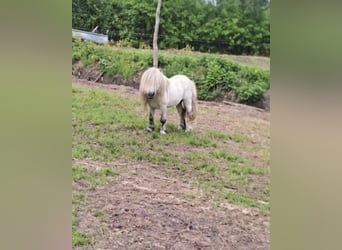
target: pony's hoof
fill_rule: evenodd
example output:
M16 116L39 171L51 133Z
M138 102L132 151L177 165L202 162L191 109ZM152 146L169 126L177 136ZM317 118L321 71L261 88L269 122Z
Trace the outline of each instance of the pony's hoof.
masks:
M185 128L181 126L178 126L178 130L185 130Z
M167 132L163 130L161 130L160 133L161 134L165 135Z
M190 132L194 129L191 127L186 127L188 128L184 131L189 132Z
M148 132L152 132L154 129L149 127L145 130Z

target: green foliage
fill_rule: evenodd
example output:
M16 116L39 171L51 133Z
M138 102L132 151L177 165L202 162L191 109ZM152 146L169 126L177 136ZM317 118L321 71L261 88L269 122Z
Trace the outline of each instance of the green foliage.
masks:
M214 94L218 92L220 93L224 92L228 92L235 89L235 86L238 82L238 74L240 67L230 61L219 58L214 58L207 63L207 72L206 77L203 81L201 88L199 88L200 94L205 100L214 100L218 98Z
M269 0L225 0L217 1L217 7L200 0L170 0L162 2L159 32L159 49L172 48L180 49L189 47L193 50L205 52L217 52L234 54L261 55L269 56L270 52L270 13ZM152 0L72 0L72 27L90 31L97 26L100 33L108 33L110 39L122 43L128 44L136 48L140 47L142 43L151 47L154 28L156 1Z
M215 93L228 93L232 92L235 93L238 100L243 103L254 103L261 99L263 93L269 89L269 72L249 67L245 67L227 60L220 58L214 58L207 63L207 73L205 78L202 82L201 86L199 86L199 92L201 97L205 100L214 100L218 99L215 95ZM203 59L202 62L206 62Z
M240 101L246 103L254 103L258 101L261 97L265 90L263 87L264 83L258 81L253 84L247 82L243 82L243 83L237 90L237 94L239 98Z
M208 55L198 55L185 50L171 54L166 52L160 51L159 56L159 65L166 76L170 77L177 74L182 74L186 75L196 83L199 99L206 100L220 100L226 95L233 95L236 99L242 103L252 104L260 100L262 94L268 90L270 86L269 79L269 71L253 67L248 67L234 62L222 56ZM98 64L101 70L106 74L111 76L118 74L122 76L126 79L133 77L137 72L144 70L152 64L152 55L151 50L121 48L97 45L90 42L82 42L73 38L72 47L72 59L73 63L81 60L84 65L89 65Z

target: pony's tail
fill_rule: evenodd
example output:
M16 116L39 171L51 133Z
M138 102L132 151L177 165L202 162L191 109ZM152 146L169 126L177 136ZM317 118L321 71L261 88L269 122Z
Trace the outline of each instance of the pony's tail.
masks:
M192 110L191 114L188 114L188 117L190 121L192 121L196 119L197 113L197 93L195 85L193 86L192 103Z

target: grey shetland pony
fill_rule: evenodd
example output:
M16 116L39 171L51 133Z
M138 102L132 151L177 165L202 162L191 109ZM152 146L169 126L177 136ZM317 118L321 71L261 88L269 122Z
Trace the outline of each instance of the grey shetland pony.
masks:
M185 117L188 117L189 121L193 121L196 117L197 109L197 93L195 83L186 76L184 75L176 75L168 79L157 67L151 67L144 72L141 78L139 90L144 106L149 108L149 125L146 130L150 132L154 130L154 116L156 108L161 110L161 115L160 119L161 125L160 134L166 134L167 107L176 106L180 119L179 128L183 129L187 131L191 129L186 123Z

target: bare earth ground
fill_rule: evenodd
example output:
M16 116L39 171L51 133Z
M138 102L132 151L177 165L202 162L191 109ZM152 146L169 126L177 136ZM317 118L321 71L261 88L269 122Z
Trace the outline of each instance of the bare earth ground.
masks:
M261 215L258 210L230 204L226 200L215 197L198 189L182 180L167 176L158 168L154 168L142 162L132 162L117 161L104 164L121 173L114 180L93 190L86 183L78 182L73 182L73 192L87 193L87 204L78 214L79 228L94 237L94 245L90 247L76 247L75 249L197 249L244 249L249 250L260 249L270 249L269 242L270 227L269 222L269 216ZM200 113L194 128L198 131L214 130L231 133L242 130L252 138L252 143L266 147L270 145L269 126L270 113L246 105L200 102L199 107ZM102 89L115 92L130 98L139 98L137 90L123 85L107 85L73 79L73 85ZM103 163L90 160L74 160L73 164L81 165L90 170L101 168ZM263 157L246 148L245 157L249 159L256 159ZM168 122L177 123L178 118L176 112L168 112ZM102 219L94 216L94 211L102 210L107 217ZM184 194L193 194L191 199L186 198Z

